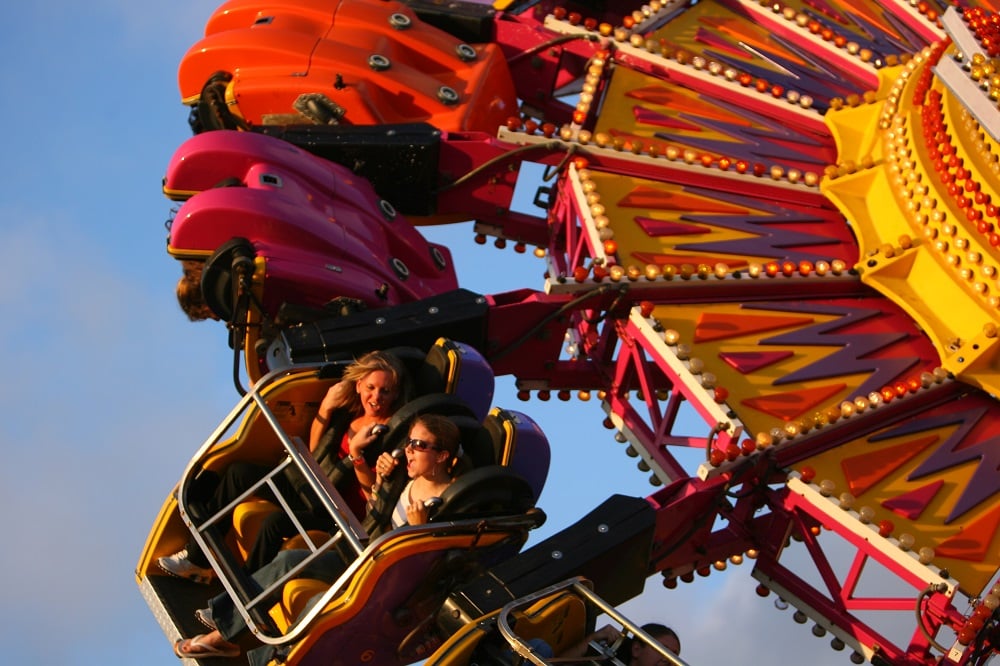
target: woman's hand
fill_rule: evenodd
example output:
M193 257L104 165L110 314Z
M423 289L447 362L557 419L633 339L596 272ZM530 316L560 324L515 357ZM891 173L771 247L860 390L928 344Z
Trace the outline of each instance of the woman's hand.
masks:
M384 426L375 424L363 428L348 441L349 452L354 461L355 474L366 497L370 499L377 486L381 484L382 480L394 469L397 462L389 453L383 452L378 459L373 467L369 468L362 454L362 450L384 434Z
M344 404L345 393L346 387L343 382L338 382L329 388L323 398L318 409L318 414L327 419L331 412L338 407Z
M428 520L428 510L423 502L413 502L408 506L406 511L407 517L407 523L410 525L420 525L426 523Z
M399 461L387 452L383 452L376 461L375 468L375 473L384 478L389 476L399 463Z
M309 430L309 450L315 452L323 435L329 426L332 414L338 407L344 404L344 382L339 382L328 389L318 408Z
M363 427L349 439L348 446L350 455L355 458L361 455L364 449L366 448L382 435L377 426L380 424L375 424Z

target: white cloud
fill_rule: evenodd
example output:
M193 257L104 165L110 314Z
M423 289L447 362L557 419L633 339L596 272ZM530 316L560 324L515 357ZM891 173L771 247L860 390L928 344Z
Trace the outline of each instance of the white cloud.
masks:
M0 282L0 304L8 314L0 331L0 344L11 353L4 364L8 381L0 384L5 462L0 468L0 521L9 528L0 560L0 586L14 603L0 608L0 631L10 663L88 663L87 650L98 650L116 636L157 627L140 596L131 574L155 515L192 453L238 398L227 381L229 362L219 351L217 340L196 339L210 332L190 323L163 294L151 295L142 280L128 280L81 229L55 213L36 219L11 215L9 209L0 215L22 221L5 229L10 254L6 268L21 279ZM165 646L163 664L174 659ZM60 640L50 640L54 626Z

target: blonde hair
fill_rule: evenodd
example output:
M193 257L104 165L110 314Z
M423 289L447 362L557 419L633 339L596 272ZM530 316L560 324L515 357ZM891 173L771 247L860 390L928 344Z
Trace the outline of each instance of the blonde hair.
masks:
M392 406L394 411L404 400L404 372L402 364L396 356L388 352L377 350L363 355L345 369L341 378L337 385L337 401L334 408L346 408L355 413L362 411L361 399L359 395L354 389L355 384L373 372L382 371L390 376L394 387L397 391L397 396Z

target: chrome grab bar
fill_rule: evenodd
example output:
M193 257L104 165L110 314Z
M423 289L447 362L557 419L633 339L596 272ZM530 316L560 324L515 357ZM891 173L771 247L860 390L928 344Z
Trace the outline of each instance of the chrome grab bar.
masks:
M305 372L315 372L316 368L278 369L262 378L242 398L202 446L187 467L176 491L179 512L191 531L193 539L202 549L224 588L252 631L260 637L262 630L253 619L250 611L269 597L311 561L328 550L339 541L344 540L356 558L364 552L368 534L340 494L325 475L301 438L287 435L262 394L263 390L282 377ZM275 498L311 551L310 556L287 574L245 602L237 588L245 585L237 585L226 573L228 569L203 533L223 519L228 519L236 506L257 494L264 485L268 487ZM248 414L255 406L286 451L285 457L261 479L235 499L212 515L200 521L191 513L189 494L190 486L195 476L201 469L200 462L244 414ZM317 547L272 479L293 464L301 473L309 488L336 525L337 530L330 538Z
M497 625L503 638L507 641L516 655L533 664L544 666L561 663L597 663L624 666L614 655L614 650L604 645L591 643L591 647L597 651L598 655L589 657L543 658L536 654L533 649L514 632L509 617L517 608L528 606L538 600L544 598L562 590L569 590L582 597L620 625L633 636L633 640L638 640L651 647L670 663L676 666L688 666L683 661L600 597L593 592L588 581L578 576L553 585L531 594L514 600L502 607L497 618Z

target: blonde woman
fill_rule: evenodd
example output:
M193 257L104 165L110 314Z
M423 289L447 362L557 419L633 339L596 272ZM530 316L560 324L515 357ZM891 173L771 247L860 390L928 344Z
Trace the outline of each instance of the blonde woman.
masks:
M329 389L323 399L310 429L310 448L324 472L359 518L366 512L366 489L374 480L374 474L364 453L381 435L379 428L387 422L402 403L404 377L401 362L389 352L373 351L362 356L345 370L340 381ZM235 462L226 467L210 496L199 505L204 515L212 515L242 495L270 471L269 467L243 462ZM263 520L257 537L247 556L246 569L252 572L271 562L280 550L285 539L298 533L288 513L279 510ZM203 584L210 582L214 573L198 544L192 539L182 551L157 559L158 566L167 573ZM303 478L290 467L287 476L276 476L274 480L283 496L288 499L298 519L308 529L324 529L333 525L329 516L314 511L301 499ZM231 521L222 520L217 523L225 531L231 526Z

